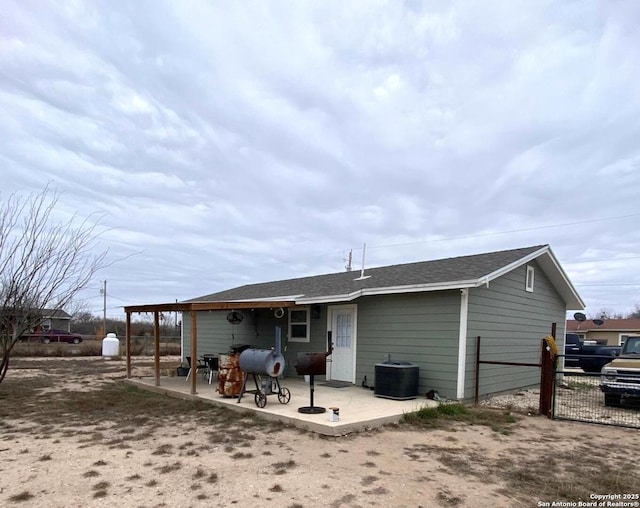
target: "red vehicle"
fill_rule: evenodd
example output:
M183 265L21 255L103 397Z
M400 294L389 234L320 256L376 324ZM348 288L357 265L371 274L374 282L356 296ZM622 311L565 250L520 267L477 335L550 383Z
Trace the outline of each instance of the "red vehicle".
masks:
M78 344L82 342L83 340L82 336L63 330L50 330L46 331L36 332L23 335L21 339L29 342L36 341L46 344L53 343L67 343Z

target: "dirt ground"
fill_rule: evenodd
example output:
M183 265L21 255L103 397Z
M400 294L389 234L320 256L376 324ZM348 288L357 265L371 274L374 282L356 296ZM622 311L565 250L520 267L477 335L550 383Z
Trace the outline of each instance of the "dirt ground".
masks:
M628 494L630 506L638 506L640 483L636 462L640 441L639 430L547 420L538 416L517 415L518 421L505 431L493 430L487 426L457 422L431 429L400 425L338 438L328 438L276 424L258 420L207 405L144 392L120 382L124 375L124 361L96 359L15 359L6 379L0 386L0 506L95 507L126 507L269 506L286 508L331 507L416 507L447 506L476 507L551 506L555 502L598 501L594 496ZM138 359L134 365L135 375L151 374L151 360Z

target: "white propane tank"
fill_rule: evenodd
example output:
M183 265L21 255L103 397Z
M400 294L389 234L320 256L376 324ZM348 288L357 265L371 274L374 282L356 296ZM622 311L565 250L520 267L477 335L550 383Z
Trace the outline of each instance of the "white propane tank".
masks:
M102 346L102 357L109 358L118 357L119 353L120 343L115 333L108 333L106 337L103 339Z

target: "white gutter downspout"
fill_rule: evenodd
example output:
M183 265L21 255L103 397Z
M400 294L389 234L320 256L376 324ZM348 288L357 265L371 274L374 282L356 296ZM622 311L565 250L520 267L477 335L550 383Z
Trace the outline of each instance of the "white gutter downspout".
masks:
M459 344L458 365L457 388L457 399L461 400L464 399L465 376L466 364L467 337L468 315L468 302L469 290L465 288L460 290L461 294L460 316L459 323Z

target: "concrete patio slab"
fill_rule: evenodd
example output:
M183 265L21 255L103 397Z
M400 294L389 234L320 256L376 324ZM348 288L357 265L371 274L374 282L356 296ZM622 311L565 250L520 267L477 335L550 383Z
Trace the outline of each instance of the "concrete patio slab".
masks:
M310 385L301 378L286 378L280 381L280 386L289 390L292 394L289 403L281 405L276 394L267 396L267 402L264 408L257 407L254 401L254 393L245 393L239 403L237 397L227 398L218 394L216 381L210 385L205 381L198 379L197 393L193 396L190 392L191 385L185 381L185 377L160 377L160 386L155 386L155 378L130 378L127 382L145 389L185 399L198 400L238 411L255 413L266 419L278 421L327 436L338 436L381 426L399 421L405 413L413 412L423 407L435 407L438 403L423 396L412 400L395 400L377 397L372 390L353 385L341 388L333 388L316 381L314 388L314 407L324 407L328 411L318 414L299 413L298 408L310 406ZM339 421L330 421L330 407L336 407L339 411ZM251 379L246 388L256 388Z

